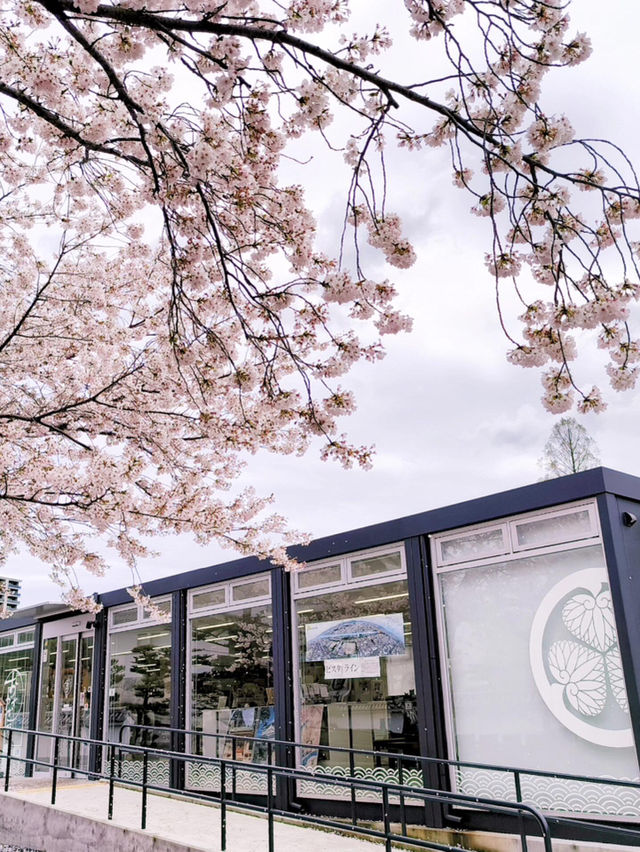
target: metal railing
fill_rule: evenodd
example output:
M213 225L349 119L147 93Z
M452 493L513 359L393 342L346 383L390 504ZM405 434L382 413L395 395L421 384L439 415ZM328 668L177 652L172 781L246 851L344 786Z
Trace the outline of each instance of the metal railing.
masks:
M188 754L195 759L200 757L196 751L186 751L187 740L212 739L216 741L216 756L220 757L220 743L229 751L235 761L239 751L239 743L267 745L267 762L290 766L295 765L295 755L316 748L320 755L335 753L345 755L351 777L357 775L359 757L364 758L366 763L373 763L374 767L381 766L384 761L398 769L398 784L412 786L407 780L411 769L419 770L422 779L428 778L428 767L439 767L451 777L451 773L464 769L471 769L510 776L515 802L525 803L523 779L528 777L591 784L606 792L606 788L615 787L637 791L640 822L640 782L551 771L469 761L465 761L418 755L326 745L313 745L291 740L266 739L228 733L213 733L190 729L125 723L119 729L118 742L122 743L126 731L142 733L140 745L145 745L145 733L162 734L170 738L175 751ZM177 747L178 738L182 739L183 747ZM322 767L318 767L324 780L325 775ZM252 766L260 765L252 762ZM309 772L313 776L317 773Z
M113 819L115 786L119 783L117 769L119 760L125 755L130 755L142 763L142 781L126 780L126 786L141 791L141 829L148 828L148 799L150 791L166 793L166 788L149 782L149 759L162 758L186 763L195 760L218 768L220 780L220 790L214 800L220 810L220 849L227 850L228 807L232 806L235 810L266 815L269 852L276 851L274 827L275 818L280 817L306 825L315 825L340 831L348 830L359 835L384 841L385 852L392 852L392 842L442 852L458 852L459 847L409 835L404 817L404 803L407 799L473 809L481 812L514 817L520 821L523 852L527 851L527 839L534 836L541 839L545 852L552 852L551 835L547 819L537 808L527 804L354 777L329 776L332 784L347 790L351 798L357 801L358 792L374 792L379 800L380 811L379 828L361 824L355 811L349 822L329 817L314 816L276 806L273 790L276 779L295 781L314 779L314 773L301 769L269 763L252 765L251 769L266 776L266 796L263 805L241 800L233 795L233 779L237 773L247 769L246 762L220 757L213 757L115 742L82 738L34 730L22 730L4 727L4 751L0 758L4 765L4 791L9 792L12 763L18 761L27 766L51 769L51 805L56 804L60 773L66 772L108 782L107 819ZM100 772L61 763L61 743L84 745L102 750L106 759ZM53 743L51 760L12 754L13 738L17 732L36 738L45 738ZM212 803L212 796L186 790L175 790L171 793L181 799ZM403 815L398 831L392 824L390 806L393 799L399 800Z
M315 746L291 740L279 740L219 733L212 733L188 729L126 723L119 729L119 742L127 732L162 734L171 738L173 749L195 763L204 758L186 746L208 737L216 741L216 757L221 758L220 751L229 752L234 762L244 743L267 744L267 763L290 768L300 768L296 755L317 747L320 756L340 753L348 766L350 778L362 780L363 770L358 765L359 759L379 767L384 761L398 769L396 784L409 790L432 787L427 780L434 777L429 768L440 769L437 788L444 791L448 785L453 788L448 792L462 796L459 801L438 799L438 804L464 808L463 800L472 802L477 795L487 800L506 801L531 806L544 813L550 826L562 830L579 828L591 839L611 843L626 843L640 846L640 828L615 824L616 820L628 821L629 814L615 814L598 811L561 813L557 807L542 807L526 784L528 778L565 782L569 784L586 784L602 792L601 801L610 800L612 790L633 791L637 796L635 822L640 822L640 782L596 777L503 765L326 745ZM466 769L504 775L511 779L512 791L502 796L493 795L490 790L476 790L472 793L455 787L460 784L460 772ZM329 766L307 771L301 779L309 783L318 782L342 787ZM353 822L357 809L354 787L344 790L350 803L350 815ZM249 767L255 769L262 764L243 761L238 764L246 772ZM401 821L405 822L405 799L412 798L407 794L401 802ZM235 772L232 793L236 795Z

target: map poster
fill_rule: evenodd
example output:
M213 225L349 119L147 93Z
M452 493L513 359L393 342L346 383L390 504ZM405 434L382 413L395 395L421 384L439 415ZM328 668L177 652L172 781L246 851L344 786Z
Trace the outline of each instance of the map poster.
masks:
M307 662L332 660L350 658L404 655L406 651L404 633L404 620L401 612L381 615L367 616L315 623L305 625L306 651L305 658Z

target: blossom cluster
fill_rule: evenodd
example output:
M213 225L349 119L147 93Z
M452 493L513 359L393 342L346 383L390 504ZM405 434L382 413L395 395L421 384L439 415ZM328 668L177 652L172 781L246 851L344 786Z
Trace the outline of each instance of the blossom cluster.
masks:
M455 184L470 196L472 209L493 232L486 265L501 288L518 278L524 306L522 335L509 356L514 363L543 369L544 404L552 410L600 410L604 404L598 390L581 391L574 368L580 334L599 327L599 346L609 354L607 373L616 391L634 386L640 351L627 326L638 291L640 245L631 232L640 215L639 191L618 149L576 139L568 118L542 109L542 81L554 66L575 66L591 52L587 35L571 32L565 0L404 0L392 29L406 23L412 36L453 66L450 74L401 84L382 68L394 33L376 25L366 33L348 32L349 0L176 0L127 0L126 4L71 0L52 3L7 0L0 25L0 240L3 310L0 314L1 557L21 544L50 564L73 606L94 606L80 591L76 572L101 573L108 565L93 544L98 536L134 569L150 535L188 531L202 542L214 540L288 564L286 522L268 511L270 501L236 485L247 459L260 450L298 455L319 440L322 456L368 466L372 449L349 444L337 425L356 405L348 390L333 383L359 361L383 357L382 338L411 328L395 305L396 282L367 273L365 259L377 253L398 277L417 260L398 215L390 208L385 151L391 140L410 150L449 146ZM303 166L308 138L322 140L346 174L343 242L333 255L318 249L315 218L301 186L285 179L289 156ZM597 214L573 202L573 189L588 190ZM468 25L482 49L467 51L460 38ZM149 606L136 583L131 594ZM342 251L352 236L354 252Z

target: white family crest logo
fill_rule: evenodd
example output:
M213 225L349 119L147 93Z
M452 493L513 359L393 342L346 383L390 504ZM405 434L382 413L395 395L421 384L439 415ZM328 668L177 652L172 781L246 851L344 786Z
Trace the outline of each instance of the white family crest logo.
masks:
M588 569L573 573L556 584L543 599L533 619L530 637L530 662L536 686L547 707L564 726L580 737L596 744L613 747L629 747L634 745L610 591L602 569Z

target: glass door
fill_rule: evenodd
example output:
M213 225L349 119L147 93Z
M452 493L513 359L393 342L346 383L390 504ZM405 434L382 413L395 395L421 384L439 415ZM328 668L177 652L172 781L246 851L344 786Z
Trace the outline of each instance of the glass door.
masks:
M71 625L66 618L58 627L59 635L44 637L43 643L40 684L40 701L38 715L38 730L44 734L37 737L36 758L44 764L36 768L37 771L48 771L54 755L55 737L45 735L58 734L64 737L89 738L91 691L91 679L93 656L93 634L86 630L86 619L77 619ZM85 744L67 739L60 739L58 747L59 763L61 767L84 769L88 767L89 747ZM57 626L51 624L49 632L53 632ZM74 627L79 629L75 632L65 632Z

